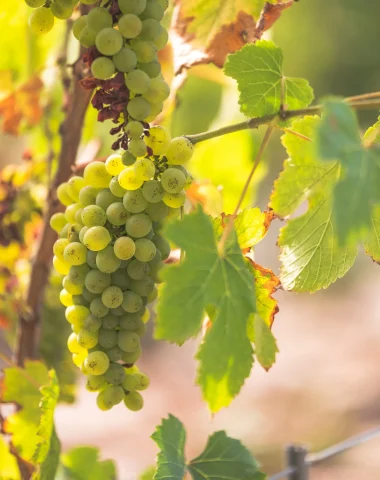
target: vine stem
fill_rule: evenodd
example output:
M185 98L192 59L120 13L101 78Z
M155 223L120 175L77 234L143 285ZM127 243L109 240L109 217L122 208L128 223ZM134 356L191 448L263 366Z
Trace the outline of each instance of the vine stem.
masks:
M283 111L270 115L250 119L236 124L230 125L214 130L193 135L188 135L186 136L192 143L194 145L200 142L232 133L244 130L257 128L262 125L269 124L276 119L285 120L301 116L320 113L323 108L323 105L316 105L302 109ZM372 92L374 93L365 94L354 97L349 97L344 100L352 107L357 110L364 109L375 109L380 108L380 92Z
M222 236L218 245L218 250L220 255L223 256L226 242L233 228L235 220L239 211L248 189L254 174L261 161L264 152L269 142L271 136L275 128L273 124L275 117L271 123L267 128L251 171L247 179L237 204L235 209L226 226L223 232Z

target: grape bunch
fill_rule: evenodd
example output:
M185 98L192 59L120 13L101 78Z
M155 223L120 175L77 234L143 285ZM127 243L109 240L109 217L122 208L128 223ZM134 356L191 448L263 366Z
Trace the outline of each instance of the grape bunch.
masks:
M100 409L107 410L123 400L128 409L136 411L143 407L143 398L139 392L149 386L149 378L134 365L141 355L140 337L145 333L150 314L147 305L156 299L158 292L155 284L160 282L159 271L170 253L170 245L160 232L165 221L179 216L186 199L185 190L191 183L191 177L183 165L192 156L193 146L185 137L171 139L169 132L162 126L154 126L144 133L139 122L132 120L126 125L131 137L128 150L110 155L105 163L94 161L85 167L83 177L75 176L57 188L57 197L66 208L65 213L55 213L51 219L51 226L59 235L59 239L54 243L53 266L63 276L60 300L66 308L66 318L73 328L67 344L74 362L87 377L87 390L98 392L97 403ZM154 153L147 157L147 148Z

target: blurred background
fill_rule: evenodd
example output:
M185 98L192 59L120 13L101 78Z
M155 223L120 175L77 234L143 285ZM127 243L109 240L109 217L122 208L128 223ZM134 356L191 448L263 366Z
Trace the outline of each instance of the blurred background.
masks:
M182 348L152 340L152 325L143 342L143 356L138 366L151 377L151 386L145 393L145 407L139 413L131 413L120 405L108 412L100 412L95 405L95 396L85 390L82 377L78 381L75 403L59 405L56 412L57 431L65 450L83 443L98 446L103 457L116 460L120 480L134 480L145 467L154 463L156 447L149 437L164 416L171 413L179 417L187 429L187 454L189 458L200 453L210 432L223 429L250 448L266 472L273 473L283 468L283 448L290 443L304 443L312 452L324 448L351 435L380 424L380 377L378 366L380 362L380 306L378 294L380 287L380 268L361 252L351 272L326 291L302 295L279 291L276 295L280 308L273 329L280 351L276 363L267 374L257 364L238 398L231 405L212 418L202 400L199 388L195 386L196 366L193 356L199 342L188 342ZM361 2L354 0L301 0L283 14L270 35L284 51L286 75L307 78L314 88L317 99L330 94L347 96L380 90L380 60L377 46L380 42L380 2L376 0ZM189 169L202 183L203 192L208 198L208 211L218 213L220 209L231 212L250 169L262 132L242 132L200 144ZM171 118L166 120L174 135L195 133L241 120L235 85L213 66L193 68L187 82L179 94L179 103ZM351 480L380 478L380 440L374 440L312 469L312 480ZM277 135L273 139L247 203L266 208L274 179L278 174L285 156ZM265 240L255 249L255 261L279 274L278 251L276 240L281 223L274 221ZM96 142L100 155L108 152L107 127L95 125L95 112L89 112L86 122L84 150ZM7 135L0 138L0 165L20 162L27 140ZM376 111L359 115L363 130L376 120ZM47 313L54 302L48 290L44 333L48 331L52 316ZM58 128L60 114L58 109L51 129ZM170 77L170 63L165 68ZM33 142L43 142L37 135Z

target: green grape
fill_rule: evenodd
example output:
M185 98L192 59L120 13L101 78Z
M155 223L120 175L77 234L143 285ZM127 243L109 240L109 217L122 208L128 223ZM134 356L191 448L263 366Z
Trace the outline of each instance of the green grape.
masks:
M87 288L84 288L82 294L86 301L90 303L95 297L96 299L98 295L87 290ZM96 264L95 267L96 269Z
M97 267L96 261L97 253L97 252L89 250L87 252L87 263L90 267L92 269L96 269Z
M80 0L82 4L88 5L92 5L98 2L98 0Z
M144 71L150 78L154 78L158 76L161 72L161 67L160 63L156 60L146 63L138 63L137 66L138 69ZM156 40L155 43L157 43Z
M72 306L73 305L73 301L72 294L71 294L67 291L68 290L62 289L59 296L60 300L61 303L66 307Z
M49 8L43 7L42 6L35 9L31 14L29 18L29 26L32 33L37 34L43 34L47 33L53 29L54 23L54 16L52 12Z
M124 393L123 389L119 386L108 386L107 388L98 394L98 399L100 395L102 397L100 403L107 406L107 409L112 408L112 406L119 404L123 399L124 395Z
M115 255L114 251L114 247L109 244L106 248L98 252L96 258L96 266L101 272L110 274L118 270L120 267L121 260Z
M124 330L122 330L117 333L117 343L120 349L121 348L124 352L131 353L132 353L139 349L140 345L140 339L138 335L136 333Z
M136 55L138 62L143 63L148 63L157 60L157 49L154 43L149 41L141 40L136 39L131 41L131 47Z
M110 313L109 314L102 318L102 327L107 330L113 330L117 328L119 324L119 318L112 313ZM111 309L112 312L116 309ZM123 309L123 314L125 313Z
M132 71L136 67L137 63L137 58L135 53L129 48L123 47L117 54L112 57L112 60L116 68L120 72L124 72L124 73Z
M80 208L76 211L75 216L75 223L82 226L83 229L83 224L81 219L81 215L83 211L83 208ZM80 231L79 232L80 234Z
M156 172L155 166L153 162L147 158L143 158L136 161L133 168L137 178L145 180L149 180L153 178ZM145 151L146 150L146 146L143 140L139 140L144 144Z
M80 204L78 203L74 203L66 207L65 214L66 219L68 223L74 224L75 222L75 215L77 211L81 208L82 208Z
M58 257L54 256L53 259L53 264L54 268L59 274L63 275L67 275L69 271L70 265L64 260L60 260Z
M107 386L107 383L104 375L100 375L96 376L94 375L90 375L87 377L86 388L89 392L94 392L102 390Z
M65 313L65 317L67 321L71 324L83 325L83 324L85 320L90 314L90 312L88 308L84 306L77 305L73 305L66 308Z
M134 332L138 334L140 338L146 334L147 328L146 326L142 321L140 325Z
M140 33L142 29L142 23L139 17L133 14L125 14L119 19L118 23L118 27L121 34L124 38L131 39L137 37Z
M99 226L89 227L84 236L84 243L87 248L94 251L99 251L103 249L110 243L111 239L110 233L105 227Z
M122 156L119 154L111 154L107 159L105 163L105 166L108 173L113 176L117 176L125 167L122 161Z
M185 191L182 191L178 193L171 193L165 192L163 199L163 202L169 207L174 208L178 208L184 205L186 200L186 196L184 192Z
M153 291L154 287L154 280L149 276L146 277L140 280L132 280L131 282L130 289L134 292L144 297L148 295Z
M129 115L134 119L137 120L143 120L150 115L151 108L150 105L148 101L141 97L135 97L130 100L127 106L127 110Z
M67 206L71 205L74 201L68 193L67 189L68 185L65 181L57 187L57 192L56 190L57 197L61 204L65 206Z
M97 195L99 192L96 188L89 186L85 186L80 190L79 195L79 203L85 207L90 205L95 204L96 199Z
M96 33L89 29L87 25L81 30L81 32L79 38L80 44L84 47L89 48L95 45L96 35Z
M154 126L149 129L149 133L144 138L145 143L152 149L154 155L163 155L166 151L170 143L171 139L170 133L165 127L159 126Z
M128 313L135 313L139 311L142 307L143 305L142 297L134 292L128 290L123 293L123 299L122 306L124 310Z
M65 276L62 282L62 286L63 286L65 290L67 290L70 294L74 295L78 295L82 294L83 290L83 286L79 284L75 284L70 278L69 276Z
M68 275L72 283L76 285L84 285L85 278L88 273L89 273L90 269L90 267L86 264L88 263L84 263L80 265L74 265L70 267L69 273Z
M136 159L129 151L125 151L122 156L124 165L129 166L133 165L136 160Z
M83 363L86 357L86 349L85 351L79 354L72 354L72 360L75 366L76 365L82 372L83 370Z
M126 74L125 79L125 84L129 90L135 94L142 94L149 90L148 89L150 84L150 79L148 75L142 70L136 69Z
M144 128L141 122L132 120L128 122L124 129L127 134L129 138L136 139L140 138L144 132Z
M148 262L152 260L155 256L156 254L156 250L157 250L155 245L152 241L145 238L141 238L136 240L135 245L136 249L135 251L135 255L136 259L142 262Z
M145 374L141 372L138 372L133 374L137 379L137 383L136 390L140 390L141 391L145 390L149 387L150 383L150 381L149 377Z
M90 314L85 320L83 324L82 328L90 332L97 332L100 328L102 326L102 322L100 318L93 314ZM91 310L91 306L90 304L90 308Z
M96 317L102 318L103 317L107 315L109 311L109 307L105 306L101 299L102 298L95 298L90 304L90 310L92 314Z
M123 45L123 38L120 32L113 28L103 28L96 36L95 44L98 50L101 54L108 56L112 56L117 54L121 49Z
M147 201L144 197L141 189L131 191L127 191L123 197L123 205L129 212L134 213L139 213L143 212L148 205Z
M143 39L144 40L148 40L153 41L160 35L162 27L158 21L152 18L148 18L142 21L142 26L141 33L139 38Z
M127 365L132 365L141 357L142 351L140 346L135 352L124 352L123 351L121 360Z
M113 286L111 286L104 290L102 294L102 301L105 306L109 308L116 308L122 304L123 300L123 292L119 287Z
M157 288L154 288L154 289L151 293L147 295L147 301L150 303L157 299L158 295L158 291Z
M160 103L150 103L150 116L145 119L145 121L149 123L153 121L159 113L161 113L163 109L163 102L158 102Z
M119 259L123 260L127 260L133 257L133 256L135 252L135 244L134 242L131 238L123 236L125 237L120 237L116 240L114 245L113 248L115 256Z
M58 233L64 228L67 223L66 217L63 213L59 212L52 215L50 219L50 225L52 229Z
M96 205L89 205L84 208L81 215L81 219L84 225L88 227L102 226L106 223L107 219L106 212L100 207Z
M32 8L37 8L43 6L45 4L45 0L24 0L27 5Z
M147 307L144 311L144 312L141 318L142 320L145 324L149 321L150 317L150 311Z
M80 40L80 36L84 28L87 27L87 17L88 16L85 15L81 16L74 21L72 29L74 37L78 40Z
M110 190L106 189L100 191L97 196L96 199L96 205L100 207L105 211L106 211L109 206L113 203L118 201L118 197L113 194ZM113 179L112 179L110 183L111 183Z
M127 268L128 275L130 276L132 280L140 280L144 278L145 276L149 274L149 266L146 262L142 262L136 259L133 259L129 264Z
M113 177L111 181L110 180L109 188L112 194L116 197L118 198L111 203L115 203L115 201L119 201L120 198L123 197L126 192L126 190L120 186L118 179L118 177ZM123 167L124 169L124 164ZM107 207L108 208L109 204Z
M157 248L157 249L161 254L162 260L166 260L169 256L171 250L169 242L166 239L159 235L154 235L153 239L152 237L152 242L154 243ZM158 259L159 262L161 259Z
M136 390L138 385L138 382L139 380L137 376L135 376L135 373L131 373L133 374L126 374L126 375L122 383L122 386L126 391L131 392Z
M129 286L130 284L130 280L127 274L124 269L119 269L111 274L111 284L116 286L122 289L122 290L126 290ZM119 239L115 242L114 249L116 244ZM119 237L122 238L129 238L127 237ZM128 239L132 242L134 241L130 239Z
M51 11L56 18L65 20L70 18L72 16L73 12L73 7L67 7L63 6L58 3L53 2L50 6Z
M85 167L83 176L86 184L96 188L107 188L112 177L107 171L104 162L94 161L89 164Z
M169 168L163 172L161 176L161 183L165 191L171 193L180 193L183 188L186 182L186 177L183 172L178 169L174 168Z
M77 0L53 0L57 3L65 7L75 7L78 2Z
M84 243L84 236L87 231L90 228L85 226L83 227L82 228L79 233L79 240L83 245ZM79 212L78 210L77 214Z
M147 101L151 103L155 103L162 102L168 98L170 93L170 86L166 83L164 79L159 76L150 80L150 84L148 90L144 92L143 96ZM186 137L181 137L184 138Z
M118 385L122 384L123 381L126 376L125 370L123 366L117 363L111 363L106 373L105 374L105 378L107 382L113 385Z
M128 149L134 157L142 157L146 155L147 151L147 147L145 143L142 139L131 139L128 145Z
M91 72L94 77L101 80L105 80L111 77L115 74L116 69L114 64L112 60L106 57L98 57L92 62L91 67Z
M79 242L73 242L65 247L64 254L64 259L68 264L73 265L83 265L86 261L86 247Z
M93 375L103 375L107 370L109 366L109 360L107 356L104 352L100 351L94 351L89 353L84 362L85 368Z
M102 328L99 330L99 334L98 336L99 340L99 344L104 348L105 348L109 349L117 345L118 336L117 332L114 330L106 329Z
M169 164L182 165L188 162L191 158L193 154L194 146L188 138L184 137L178 137L173 139L172 139L167 149L166 154L167 159Z
M130 236L136 238L140 238L146 236L152 228L152 224L151 220L147 214L143 213L139 213L133 215L127 219L126 226L126 233Z
M115 202L108 207L106 212L107 218L107 219L111 224L116 226L120 226L125 224L129 215L129 213L124 207L122 202Z
M68 350L72 353L80 354L86 351L83 347L79 345L77 336L74 332L72 333L71 333L68 339L67 344Z
M157 222L164 220L167 217L169 213L169 207L166 205L161 201L162 202L154 203L149 203L148 207L147 207L145 212L148 214L152 221Z
M139 313L135 313L131 314L124 314L124 315L120 317L120 321L119 325L121 329L125 330L132 331L136 330L139 326L141 322L141 319Z
M135 175L133 167L127 167L119 174L118 179L120 186L126 190L136 190L142 186L144 182L143 180L137 179L136 175Z
M93 8L95 9L90 10L87 16L87 22L88 28L97 34L104 28L112 28L113 24L113 19L111 15L106 8L98 7Z
M111 362L116 362L120 360L121 360L123 352L117 345L111 348L112 349L107 350L107 354Z
M93 269L86 275L85 282L85 286L91 293L101 294L106 288L110 286L111 282L111 278L110 274L104 273L97 270Z
M110 410L113 406L113 403L111 402L106 402L105 398L104 400L104 394L102 390L97 396L96 402L98 407L101 411L106 411Z
M141 16L142 19L152 18L158 21L161 21L164 15L164 9L160 4L160 3L155 0L147 0L147 4L145 9Z
M161 6L164 10L165 11L169 6L169 0L156 0L158 4L162 5Z
M145 9L146 5L146 0L119 0L118 3L120 9L123 14L127 14L131 13L136 15L140 15Z
M163 187L162 187L160 182L156 180L151 180L144 183L142 190L143 195L146 200L151 203L157 203L163 200L164 193Z
M78 334L77 336L79 345L83 347L84 348L89 349L95 347L98 343L98 332L91 332L87 330L83 329L81 329Z
M167 30L161 26L161 28L160 32L156 38L154 39L154 43L158 50L160 50L164 48L168 42L169 39L169 35ZM156 76L160 73L159 71Z
M133 392L130 392L124 396L124 403L127 408L132 411L138 411L142 409L144 404L143 398L141 394L140 393L136 391L131 391Z
M89 303L84 299L83 295L79 294L81 295L73 295L72 297L73 301L73 305L89 307Z

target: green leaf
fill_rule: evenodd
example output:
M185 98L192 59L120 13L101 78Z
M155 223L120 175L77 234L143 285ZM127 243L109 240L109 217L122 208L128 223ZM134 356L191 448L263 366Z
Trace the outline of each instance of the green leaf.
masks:
M140 475L139 480L154 480L154 476L156 472L156 467L154 466L150 466Z
M380 155L373 149L363 147L356 117L353 111L344 101L337 99L331 99L324 103L322 120L318 131L317 142L322 160L339 160L342 168L342 174L334 190L333 221L337 231L338 239L341 244L354 243L358 240L364 239L371 226L371 216L374 205L380 203Z
M371 221L371 228L367 237L364 243L364 247L365 251L375 262L380 263L380 206L376 206L372 212Z
M238 480L264 480L267 476L259 470L257 463L249 451L238 440L228 437L223 430L213 434L208 440L205 450L196 458L189 463L188 468L192 476L193 480L219 479Z
M278 351L276 341L268 325L260 316L256 314L253 320L253 326L255 349L255 353L258 360L264 369L268 370L272 366L276 359L276 354Z
M33 480L50 480L55 477L59 465L61 445L58 437L54 427L51 437L50 442L50 446L49 450L45 459L41 465L38 473L33 476Z
M246 332L248 317L256 310L255 303L254 278L246 264L234 234L229 237L223 257L219 253L211 219L199 209L180 221L171 222L166 229L168 239L185 251L186 255L183 264L168 267L161 273L165 283L162 289L157 318L156 338L182 343L199 332L206 307L211 304L216 307L215 317L197 354L200 364L198 372L198 382L202 389L204 397L213 413L229 403L240 389L250 372L252 364L252 348Z
M61 466L57 480L115 480L116 476L116 469L113 461L109 460L99 461L99 452L97 448L91 447L78 447L71 450L67 453L61 456Z
M17 464L16 457L10 453L8 445L2 435L0 433L0 479L7 480L20 480L20 473Z
M357 251L355 246L341 246L338 239L332 220L333 202L333 190L341 175L340 161L328 163L321 161L316 154L314 142L308 142L290 133L287 133L281 138L289 156L284 165L284 169L276 183L274 191L271 197L271 206L279 217L287 216L295 212L305 199L309 202L307 212L287 222L286 226L281 229L279 240L279 245L282 250L280 259L282 263L280 280L284 288L288 290L312 292L325 288L342 276L350 269L356 257ZM293 122L292 129L312 139L316 137L316 130L321 120L317 117L306 117Z
M365 141L372 145L375 144L380 144L380 117L379 117L377 122L372 126L368 128L363 138Z
M157 457L157 470L154 476L154 480L162 480L166 479L175 480L183 480L186 467L185 463L184 450L186 438L186 433L182 423L175 417L171 415L167 419L163 419L161 425L157 427L156 431L152 434L152 438L160 449L160 451Z
M283 55L281 50L271 41L260 40L254 44L245 45L241 50L228 56L225 66L225 73L237 81L240 94L239 102L242 111L246 116L257 117L279 113L282 102L287 109L297 109L307 107L312 101L314 97L312 89L306 80L285 77L283 73Z

